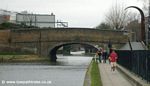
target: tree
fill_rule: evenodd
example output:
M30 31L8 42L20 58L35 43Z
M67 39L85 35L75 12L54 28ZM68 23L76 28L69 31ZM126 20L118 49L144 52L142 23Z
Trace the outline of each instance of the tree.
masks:
M115 4L115 5L111 7L109 11L106 15L106 21L113 29L120 30L123 28L124 28L124 27L127 23L127 11L125 11L125 9L123 5Z
M107 23L103 22L101 24L96 27L96 29L111 29L111 28Z
M132 35L132 41L139 41L140 39L141 34L139 33L141 33L140 24L138 21L139 20L133 20L129 22L126 27L128 31L130 31Z
M33 25L33 20L36 20L34 18L34 14L32 12L31 15L30 13L28 17L29 21L29 26L33 26L32 23Z
M127 19L129 23L136 20L140 21L142 20L140 20L141 16L139 12L129 12L131 11L128 12L129 16L128 14ZM128 10L129 10L129 9L128 8Z
M35 15L32 13L26 12L28 11L24 11L20 14L22 15L22 19L23 19L21 23L21 24L25 26L28 26L32 27L33 26L33 22L35 22Z
M23 19L26 26L27 22L29 26L32 26L33 24L34 19L34 15L32 14L23 14Z
M141 1L143 5L143 7L142 8L146 16L147 16L150 9L150 7L149 9L150 4L149 0L139 0L137 1Z

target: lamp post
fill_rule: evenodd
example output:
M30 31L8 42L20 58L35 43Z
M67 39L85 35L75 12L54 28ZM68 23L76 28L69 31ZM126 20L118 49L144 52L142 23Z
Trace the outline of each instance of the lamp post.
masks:
M149 6L148 4L149 7L148 12L149 10L148 21L148 44L149 42L149 38L150 26L150 0L149 1Z
M145 42L145 17L143 12L139 7L135 6L130 6L125 9L125 10L129 8L134 8L138 10L140 12L141 16L141 41Z
M108 43L109 55L111 53L112 49L112 44L110 39L109 39Z

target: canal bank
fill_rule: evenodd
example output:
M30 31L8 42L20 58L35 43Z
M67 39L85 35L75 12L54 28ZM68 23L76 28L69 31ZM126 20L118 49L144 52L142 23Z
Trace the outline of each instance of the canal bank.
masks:
M99 69L98 64L98 63L93 60L92 60L88 68L86 73L84 82L84 86L102 86L102 83Z
M37 55L0 55L0 63L15 63L28 62L50 62L50 59L45 57L40 57Z

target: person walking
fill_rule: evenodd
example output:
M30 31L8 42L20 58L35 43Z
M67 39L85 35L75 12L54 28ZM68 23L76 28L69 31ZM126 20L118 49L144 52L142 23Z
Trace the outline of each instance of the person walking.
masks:
M99 63L101 63L101 56L102 54L100 50L99 51L98 49L97 54L99 58L98 61L99 59Z
M105 49L102 55L103 59L103 63L106 63L107 55L107 53Z
M108 57L109 65L111 63L109 57L112 52L113 49L111 47L109 50Z
M111 70L115 71L116 67L116 63L118 56L117 54L113 49L109 56L109 58L111 65Z
M99 63L99 61L98 50L95 54L94 59L94 61Z

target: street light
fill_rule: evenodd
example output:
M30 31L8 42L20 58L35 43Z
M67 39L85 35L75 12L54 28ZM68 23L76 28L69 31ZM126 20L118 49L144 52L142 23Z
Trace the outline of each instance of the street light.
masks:
M148 4L149 7L148 12L149 10L148 22L148 38L147 36L148 40L148 44L149 42L149 37L150 25L150 0L149 1L149 6Z
M139 7L135 6L130 6L125 9L125 10L129 8L134 8L138 10L140 12L141 16L141 41L143 41L144 43L145 39L145 17L143 12Z

